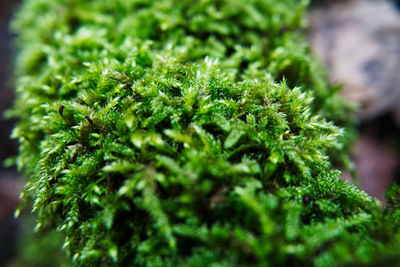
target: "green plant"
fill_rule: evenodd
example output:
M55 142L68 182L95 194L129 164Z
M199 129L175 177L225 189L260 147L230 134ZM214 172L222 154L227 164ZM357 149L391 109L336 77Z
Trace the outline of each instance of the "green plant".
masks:
M33 201L33 211L38 214L37 228L56 227L65 237L65 247L76 265L165 266L299 265L336 266L342 264L363 264L386 259L399 261L394 252L398 246L397 186L388 193L390 205L385 209L365 193L339 179L339 171L331 170L328 151L341 151L344 132L327 118L345 124L343 103L328 86L316 62L309 53L302 36L304 1L279 1L161 1L127 0L122 1L26 0L14 23L20 48L17 65L18 83L18 98L10 114L21 119L13 134L20 140L19 166L29 178L23 197L24 201Z

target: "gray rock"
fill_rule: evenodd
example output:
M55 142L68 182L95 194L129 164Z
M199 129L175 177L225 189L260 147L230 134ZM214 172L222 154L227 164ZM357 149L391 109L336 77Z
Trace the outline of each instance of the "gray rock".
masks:
M371 119L389 111L397 113L397 118L400 126L400 15L393 2L385 0L349 0L345 1L329 1L312 9L309 14L310 26L310 40L314 51L321 60L326 64L332 84L343 84L342 94L347 98L360 104L359 117L363 120Z

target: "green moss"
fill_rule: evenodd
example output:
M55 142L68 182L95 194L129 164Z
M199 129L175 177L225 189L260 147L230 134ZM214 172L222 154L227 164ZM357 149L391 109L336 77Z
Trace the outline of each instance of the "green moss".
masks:
M386 210L364 192L338 179L339 172L331 169L328 151L342 152L344 131L329 120L346 125L346 106L327 85L323 72L310 54L302 36L304 3L300 1L127 1L26 0L14 23L20 49L17 65L18 83L18 98L11 114L20 119L13 135L20 140L19 166L29 178L22 198L33 203L33 209L38 215L37 229L53 226L65 236L65 247L76 265L163 266L227 266L256 265L331 266L368 263L388 259L399 260L392 252L398 247L397 186L388 194L391 204Z
M168 49L182 62L203 61L206 56L219 60L221 69L233 71L237 79L250 78L263 78L267 72L279 81L285 76L290 86L302 86L306 90L312 89L316 98L314 104L317 111L322 109L327 117L345 122L348 116L344 105L327 85L323 70L310 53L303 34L306 24L303 14L308 1L288 0L281 1L269 0L251 0L247 1L233 0L212 1L206 0L193 2L189 0L147 1L120 0L116 1L89 1L59 0L55 1L37 0L26 1L14 24L20 34L19 39L21 43L29 43L19 57L21 71L31 73L41 72L51 62L44 62L50 55L53 59L54 67L81 67L83 62L92 60L107 53L111 58L122 59L130 52L125 50L131 43L147 41L150 49L155 52ZM69 51L64 51L64 44L71 41L76 43ZM67 55L71 57L71 61L59 58Z

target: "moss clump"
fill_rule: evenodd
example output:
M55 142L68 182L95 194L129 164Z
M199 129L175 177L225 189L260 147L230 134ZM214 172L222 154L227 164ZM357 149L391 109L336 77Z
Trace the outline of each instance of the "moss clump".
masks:
M301 42L302 13L305 5L297 1L129 1L26 0L15 22L21 49L18 59L18 98L12 113L21 120L13 133L21 142L18 164L30 179L23 194L25 201L33 200L33 209L38 215L37 229L47 226L58 229L65 237L65 246L76 265L165 266L309 265L328 266L369 263L378 260L398 260L394 253L398 238L397 186L389 193L390 205L385 210L365 193L338 179L339 173L331 169L327 150L340 150L343 130L327 121L327 117L341 120L332 107L344 105L327 86L305 46L295 46L296 42ZM284 75L288 81L279 82Z
M170 50L182 62L202 62L206 56L219 60L221 68L234 73L236 79L263 78L267 72L277 81L286 78L290 87L301 86L306 90L312 89L316 98L313 104L315 110L336 121L345 122L349 120L345 105L328 86L323 69L309 52L309 48L303 33L306 28L306 23L303 14L308 2L303 0L251 0L247 1L235 0L210 1L172 0L155 1L139 0L94 1L60 0L53 1L43 0L29 0L24 3L14 24L19 34L19 42L27 44L19 57L20 72L34 74L42 73L43 68L53 72L57 66L62 73L67 68L74 73L73 68L81 69L82 63L104 56L119 60L125 58L129 53L127 49L131 43L146 41L152 51ZM65 43L75 42L75 46L66 51ZM45 62L50 55L55 66L48 66L49 62Z

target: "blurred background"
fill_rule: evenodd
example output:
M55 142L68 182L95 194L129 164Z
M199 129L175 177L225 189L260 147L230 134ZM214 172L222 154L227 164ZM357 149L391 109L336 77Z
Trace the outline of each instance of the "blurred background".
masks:
M312 50L325 65L332 84L342 85L341 94L347 99L356 103L358 107L359 136L352 148L352 157L355 163L360 187L385 203L384 192L392 182L398 182L399 177L400 129L400 0L314 0L309 12L309 22L310 26L309 35ZM342 178L350 181L355 179L347 173L343 172Z
M0 0L0 112L1 116L0 121L0 208L0 266L6 266L6 262L12 257L16 247L17 231L17 223L12 216L18 202L18 195L21 188L21 182L15 169L11 168L5 168L3 163L6 158L16 154L17 148L17 143L9 139L11 131L15 122L10 120L5 120L3 114L5 110L11 107L14 94L12 80L12 48L11 50L12 35L9 30L9 21L12 16L13 11L18 2L14 0Z
M359 123L359 135L351 150L352 156L356 166L360 187L384 202L384 192L392 182L400 182L400 0L314 0L308 12L310 25L309 36L312 50L326 66L332 84L342 84L342 96L359 104L357 115ZM44 236L37 236L32 233L34 223L28 212L16 221L13 216L18 200L18 195L23 186L20 176L14 168L0 164L0 266L59 266L67 261L59 251L60 237L55 233ZM4 119L3 112L11 107L14 95L13 80L13 36L9 29L9 21L19 2L15 0L0 0L0 163L17 153L17 143L9 138L15 121ZM344 170L342 178L351 182L357 179Z

